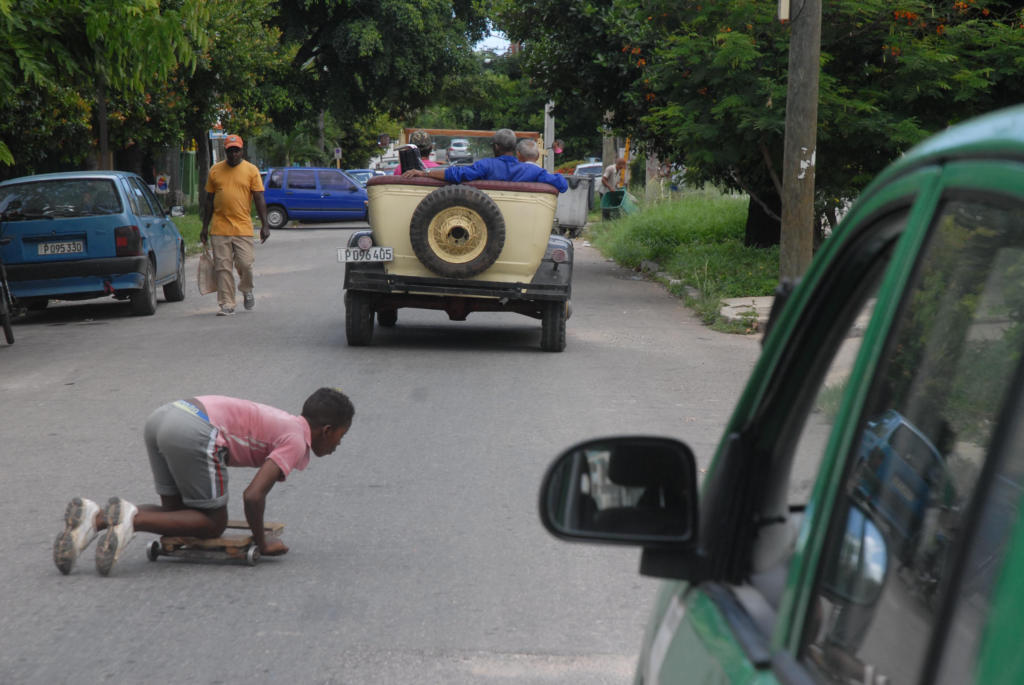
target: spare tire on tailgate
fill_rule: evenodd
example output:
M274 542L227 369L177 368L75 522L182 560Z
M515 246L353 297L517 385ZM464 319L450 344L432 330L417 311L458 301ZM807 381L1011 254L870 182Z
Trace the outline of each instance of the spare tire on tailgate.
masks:
M414 252L423 265L441 277L466 278L480 274L494 264L503 249L506 232L504 219L498 206L484 191L465 185L452 185L439 188L426 196L414 210L410 223L410 240Z

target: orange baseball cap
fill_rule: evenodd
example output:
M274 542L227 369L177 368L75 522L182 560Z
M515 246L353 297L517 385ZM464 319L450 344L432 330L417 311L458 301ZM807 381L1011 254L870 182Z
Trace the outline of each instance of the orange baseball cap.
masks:
M234 134L226 136L224 144L225 149L235 147L239 148L243 147L243 141L241 137L237 135Z

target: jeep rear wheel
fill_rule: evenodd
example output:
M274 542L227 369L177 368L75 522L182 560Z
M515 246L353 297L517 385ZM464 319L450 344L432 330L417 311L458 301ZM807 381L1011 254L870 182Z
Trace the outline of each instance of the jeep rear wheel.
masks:
M346 291L345 296L346 318L346 333L347 341L350 346L365 346L369 344L372 338L374 325L374 313L368 297L363 293L351 291Z
M410 241L414 252L423 265L441 277L466 278L480 274L494 264L504 246L506 232L504 219L496 203L484 192L471 186L454 185L439 188L427 195L414 210L410 224Z
M543 303L542 316L541 347L544 351L561 352L566 348L566 333L567 303L563 301L552 301Z

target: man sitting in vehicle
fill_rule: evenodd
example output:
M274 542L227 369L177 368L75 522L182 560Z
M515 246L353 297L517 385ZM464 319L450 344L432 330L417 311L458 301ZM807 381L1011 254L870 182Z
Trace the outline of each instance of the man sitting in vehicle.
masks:
M409 139L409 143L417 147L420 154L421 161L425 168L431 168L438 167L439 164L428 158L433 149L433 141L431 135L426 131L421 129L412 133ZM392 175L400 175L404 172L400 161L399 163Z
M514 132L509 129L501 129L495 133L492 139L492 147L495 157L481 159L468 166L453 166L423 170L407 170L402 175L406 177L426 176L454 183L463 183L476 180L494 180L520 182L537 182L550 184L562 192L568 191L568 183L561 174L553 174L536 165L519 161L516 157L517 140Z

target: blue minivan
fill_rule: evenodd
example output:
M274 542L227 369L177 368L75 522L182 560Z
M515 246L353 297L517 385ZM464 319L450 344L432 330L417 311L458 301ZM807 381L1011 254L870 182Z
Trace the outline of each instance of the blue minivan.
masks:
M367 193L362 184L339 169L298 167L268 169L264 179L268 226L273 229L283 228L290 220L310 222L365 220L367 216Z
M44 309L51 299L80 300L108 296L129 301L134 314L150 315L156 312L157 287L162 287L166 302L182 301L185 296L185 244L171 216L184 216L183 207L173 207L169 213L139 175L122 171L78 171L20 177L0 183L0 232L11 241L1 249L12 294L19 304L29 309Z

